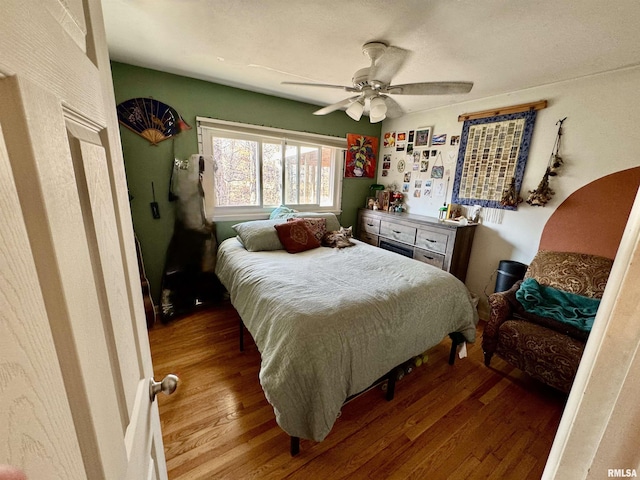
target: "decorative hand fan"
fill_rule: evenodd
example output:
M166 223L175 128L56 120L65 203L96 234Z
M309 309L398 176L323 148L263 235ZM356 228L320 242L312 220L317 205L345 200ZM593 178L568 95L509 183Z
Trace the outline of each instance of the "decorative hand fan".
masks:
M175 135L183 131L192 129L182 118L175 109L166 104L152 98L133 98L118 104L117 111L119 120L123 125L144 138L154 145Z

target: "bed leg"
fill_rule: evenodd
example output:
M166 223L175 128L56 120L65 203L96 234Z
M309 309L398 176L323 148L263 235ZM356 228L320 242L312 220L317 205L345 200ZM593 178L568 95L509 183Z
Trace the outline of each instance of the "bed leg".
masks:
M387 384L386 397L385 397L387 401L389 401L393 400L395 392L396 374L396 369L394 368L389 372L388 377Z
M296 456L300 451L300 438L298 437L291 436L290 439L290 450L291 456Z
M449 364L453 366L458 345L462 344L465 340L464 336L459 332L453 332L448 335L452 339L452 344L449 357Z
M239 323L239 343L240 351L244 351L244 326L242 321L240 318Z

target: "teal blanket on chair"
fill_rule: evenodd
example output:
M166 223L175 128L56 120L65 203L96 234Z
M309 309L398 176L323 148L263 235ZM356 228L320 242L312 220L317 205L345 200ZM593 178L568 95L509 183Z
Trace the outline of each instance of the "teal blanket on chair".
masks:
M600 304L600 300L562 291L548 286L541 285L533 278L525 279L516 293L516 297L526 311L542 317L551 318L561 322L570 324L584 331L590 331L597 311Z

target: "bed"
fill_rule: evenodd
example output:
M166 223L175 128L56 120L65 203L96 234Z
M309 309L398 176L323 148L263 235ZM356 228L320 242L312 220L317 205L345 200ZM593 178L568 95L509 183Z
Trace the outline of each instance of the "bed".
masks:
M231 301L254 340L261 355L260 382L268 401L273 407L278 425L292 437L322 441L330 431L346 399L364 390L395 367L441 342L447 335L457 331L466 342L474 342L478 317L469 292L461 281L440 269L355 240L353 247L341 249L321 247L293 254L281 249L249 251L239 236L222 241L218 251L216 274L229 293Z

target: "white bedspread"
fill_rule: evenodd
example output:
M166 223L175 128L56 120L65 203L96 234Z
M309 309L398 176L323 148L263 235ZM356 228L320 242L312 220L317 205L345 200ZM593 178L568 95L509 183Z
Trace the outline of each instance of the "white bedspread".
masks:
M262 357L260 381L267 399L273 407L280 427L290 435L320 441L329 433L346 398L363 390L394 367L439 343L449 332L461 332L469 343L474 341L478 316L465 285L450 274L431 266L355 240L356 246L344 249L320 248L295 254L284 251L248 252L234 237L220 244L216 273L229 292L231 301L254 339Z

